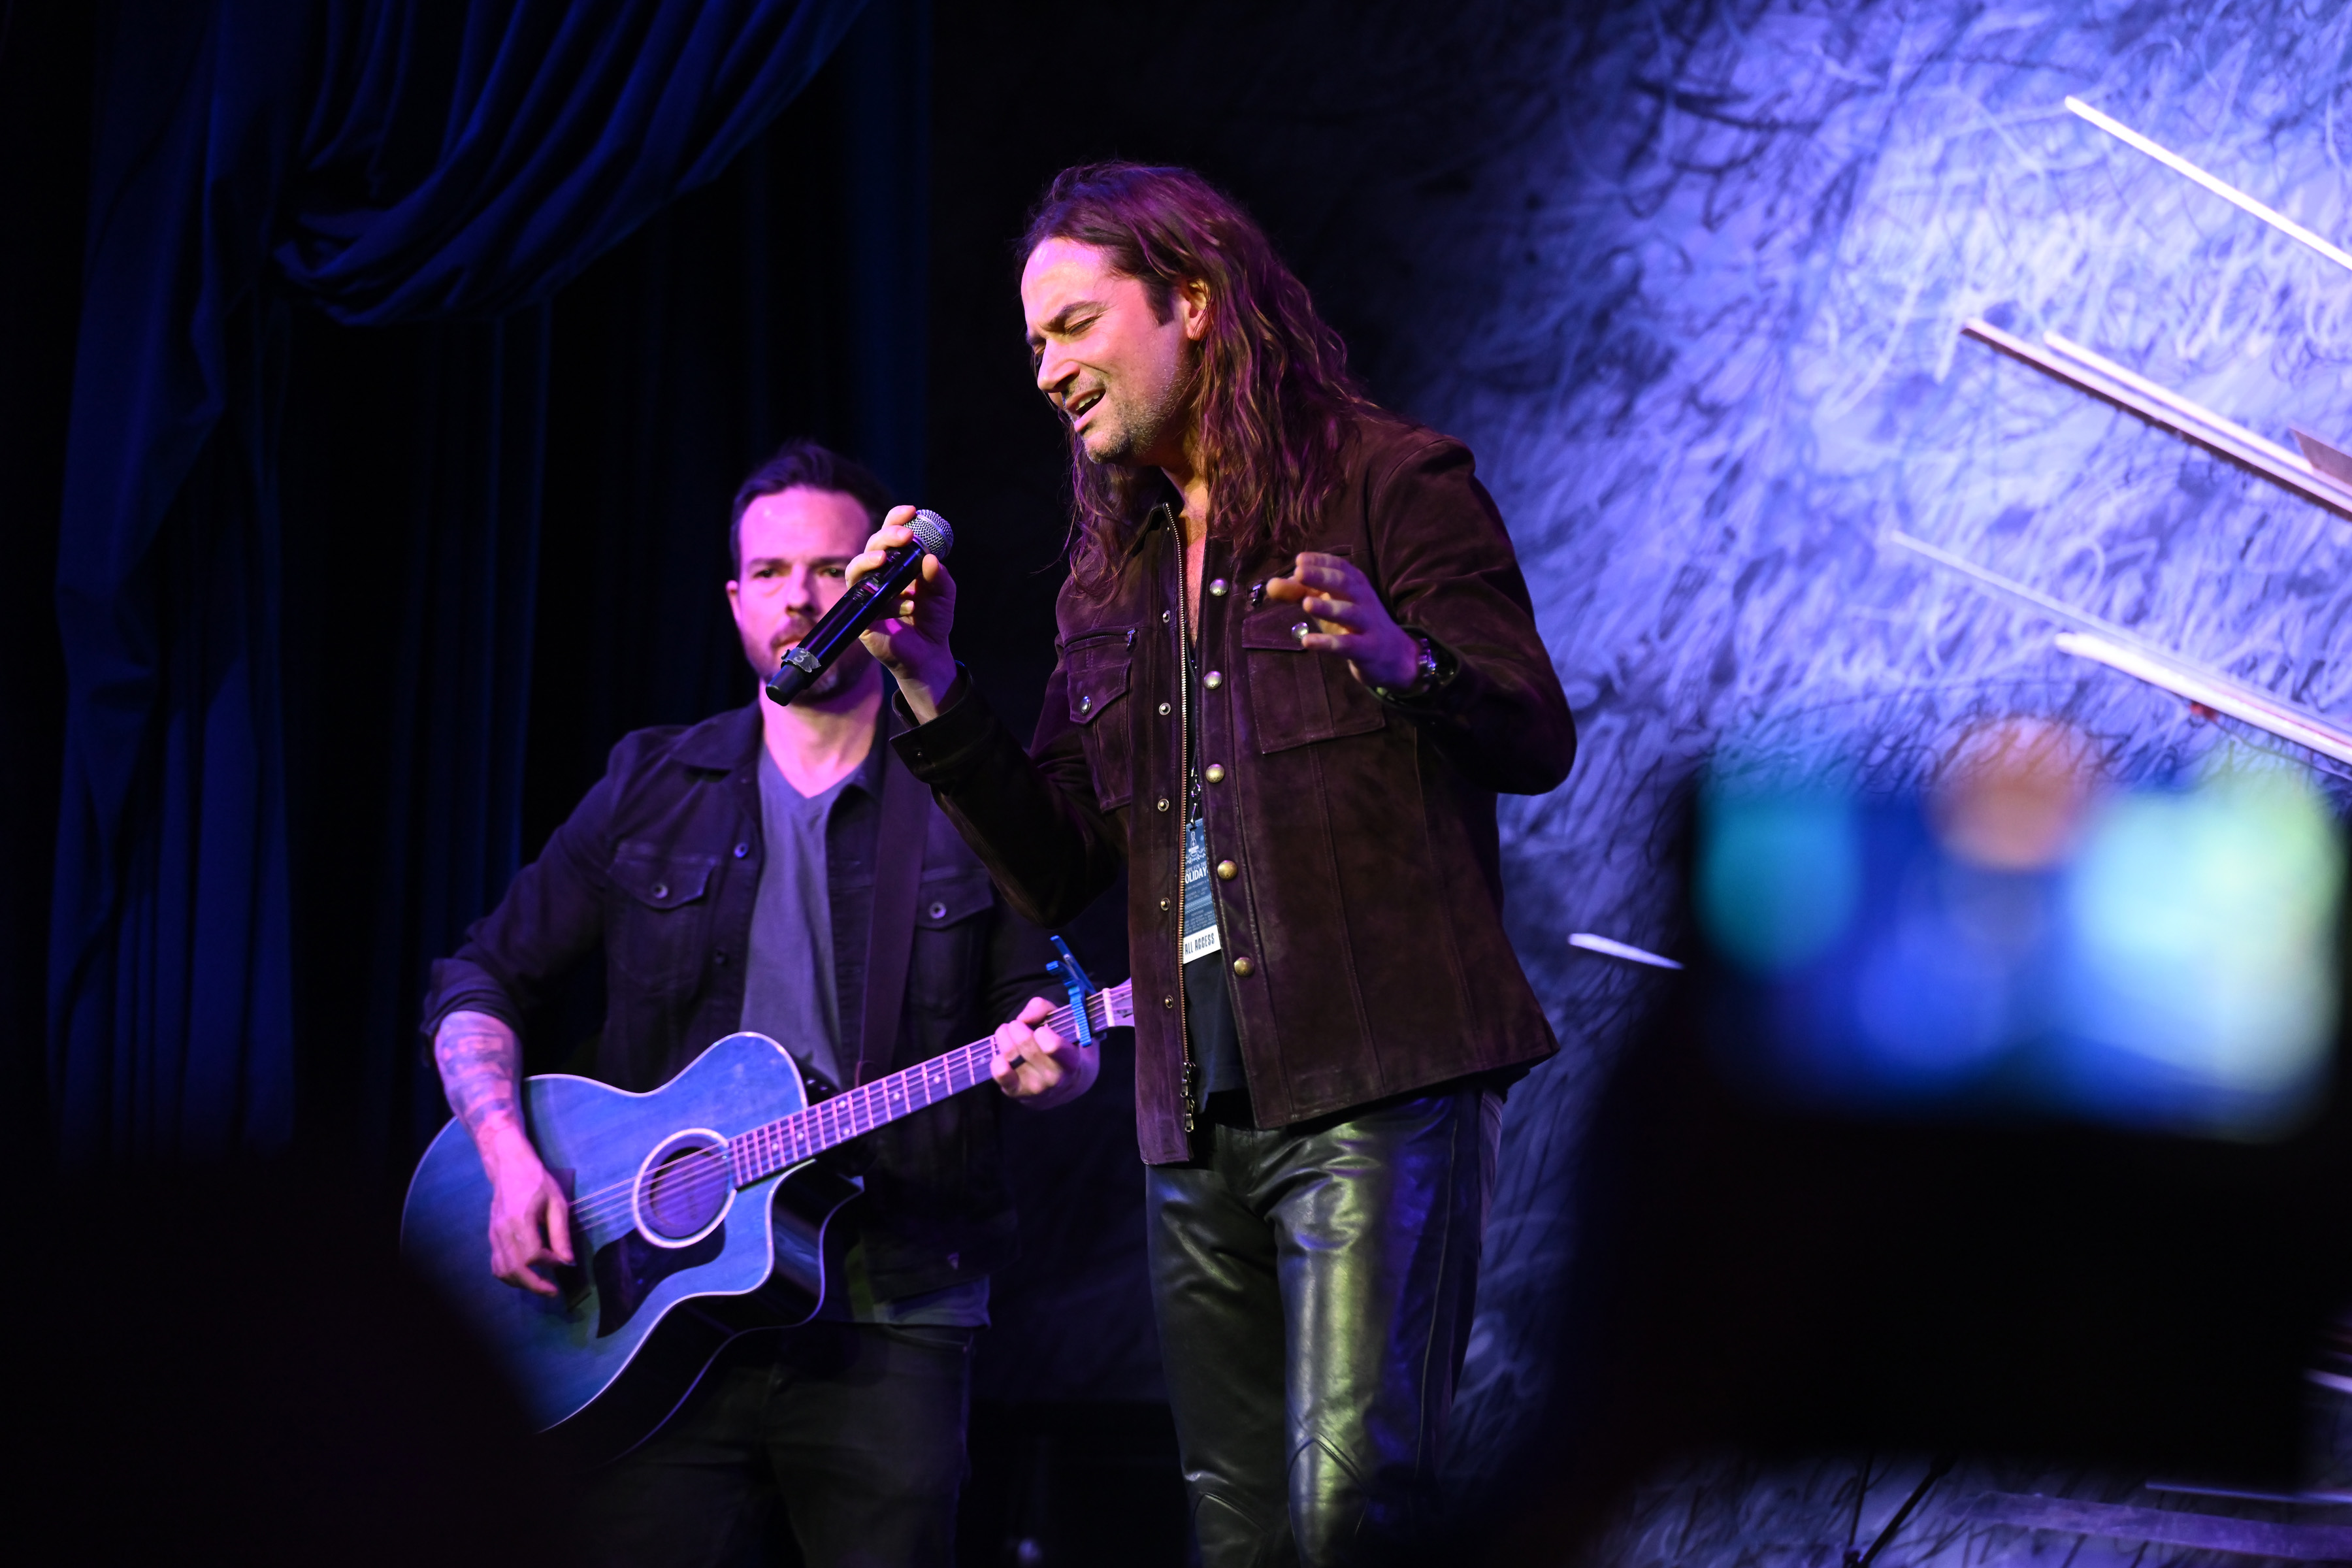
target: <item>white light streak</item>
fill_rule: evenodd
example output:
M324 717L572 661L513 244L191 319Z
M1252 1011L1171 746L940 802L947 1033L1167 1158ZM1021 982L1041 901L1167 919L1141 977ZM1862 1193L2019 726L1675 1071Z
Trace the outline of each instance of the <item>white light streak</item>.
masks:
M2233 683L2223 684L2094 636L2070 632L2056 635L2055 647L2073 656L2094 660L2342 763L2352 763L2352 734L2278 705L2259 700Z
M2071 112L2096 126L2343 267L2352 271L2352 254L2149 139L2070 94L2063 102Z
M2021 339L1978 317L1963 322L1959 331L2085 392L2110 401L2270 478L2339 514L2352 515L2343 485L2317 474L2308 461L2181 396L2061 338L2046 348ZM2124 374L2112 374L2104 365Z
M2114 361L2054 332L2044 333L2044 342L2053 349L2092 368L2182 415L2261 451L2283 464L2306 473L2315 472L2307 458L2134 372Z
M1671 970L1680 970L1685 967L1682 963L1655 953L1593 933L1577 932L1568 938L1569 944L1580 949L1637 963Z
M2336 760L2352 763L2352 733L2322 716L2200 666L2118 626L1912 536L1890 529L1884 541L1975 583L1978 586L2022 608L2083 630L2058 635L2055 645L2063 652L2100 662Z

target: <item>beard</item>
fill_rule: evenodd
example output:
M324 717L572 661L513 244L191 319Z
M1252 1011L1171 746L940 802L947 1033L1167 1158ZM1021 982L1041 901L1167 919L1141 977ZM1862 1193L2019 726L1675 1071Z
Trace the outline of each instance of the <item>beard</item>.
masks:
M1197 358L1194 354L1180 374L1160 384L1131 392L1106 386L1096 420L1086 433L1071 433L1087 458L1097 463L1124 467L1148 466L1143 454L1161 451L1171 445L1182 446L1181 437L1192 415L1192 384L1197 373Z
M859 644L852 642L836 656L833 663L803 690L794 702L820 704L845 692L856 685L875 664L871 655ZM781 668L782 653L803 641L814 626L814 622L796 630L786 632L775 646L761 650L757 644L746 642L745 652L763 684Z
M824 701L844 692L859 682L875 661L861 644L851 643L839 653L830 666L804 689L799 700Z

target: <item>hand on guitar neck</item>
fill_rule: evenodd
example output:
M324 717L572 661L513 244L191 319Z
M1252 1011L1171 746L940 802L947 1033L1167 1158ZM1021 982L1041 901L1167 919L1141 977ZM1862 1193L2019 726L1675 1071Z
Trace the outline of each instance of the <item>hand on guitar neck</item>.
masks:
M1056 1004L1037 996L1026 1004L1017 1017L1000 1026L994 1034L995 1054L991 1068L992 1079L1008 1098L1033 1110L1047 1110L1080 1097L1091 1087L1099 1072L1099 1050L1067 1040L1050 1028L1033 1028L1055 1012Z
M505 1282L552 1299L559 1291L537 1266L573 1264L568 1200L530 1142L520 1113L520 1050L512 1028L494 1016L460 1010L445 1016L435 1036L435 1055L449 1104L472 1136L492 1188L488 1230L493 1274Z

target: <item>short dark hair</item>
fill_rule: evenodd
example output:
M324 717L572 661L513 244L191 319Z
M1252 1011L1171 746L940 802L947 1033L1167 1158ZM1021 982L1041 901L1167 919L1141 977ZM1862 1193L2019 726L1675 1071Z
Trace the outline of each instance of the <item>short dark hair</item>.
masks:
M876 528L895 503L888 489L870 469L812 439L798 437L789 440L744 480L734 498L728 538L729 574L731 579L740 569L740 528L742 516L753 500L797 487L846 495L863 505Z

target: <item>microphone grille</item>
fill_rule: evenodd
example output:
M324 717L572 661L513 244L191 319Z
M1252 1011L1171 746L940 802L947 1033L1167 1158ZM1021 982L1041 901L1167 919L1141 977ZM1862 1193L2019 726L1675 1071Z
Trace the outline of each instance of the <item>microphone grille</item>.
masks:
M952 527L945 519L935 512L926 509L918 510L907 526L926 552L943 560L949 557L953 547L954 534Z

